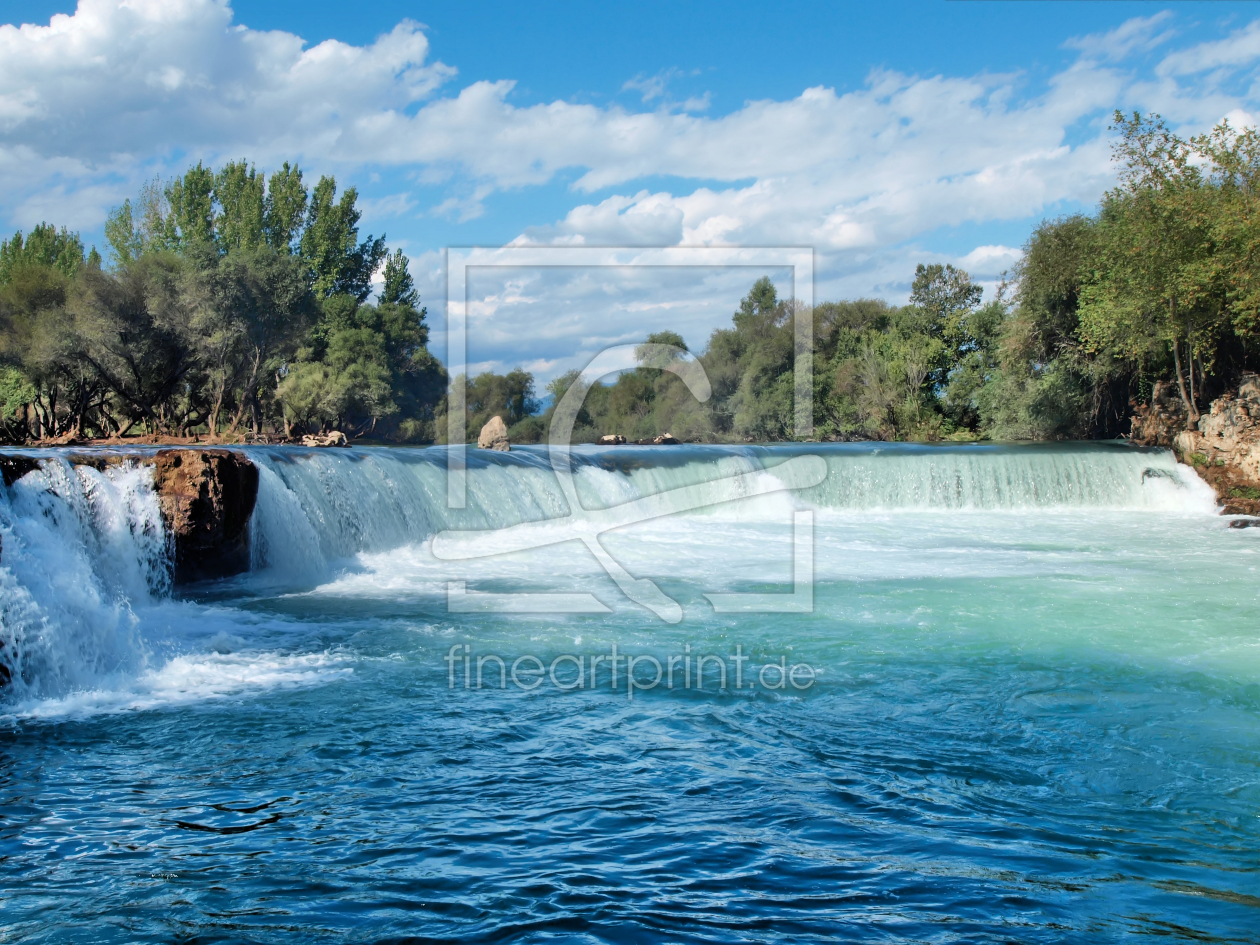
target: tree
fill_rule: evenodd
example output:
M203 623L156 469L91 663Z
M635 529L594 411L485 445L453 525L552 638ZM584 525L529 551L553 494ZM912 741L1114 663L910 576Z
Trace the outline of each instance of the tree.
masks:
M59 232L53 225L42 223L32 229L29 235L24 238L22 231L18 230L10 240L0 242L0 286L11 280L16 269L28 266L49 266L69 278L73 278L85 261L83 245L77 233L69 233L64 226Z
M420 299L409 271L409 259L398 249L392 254L387 256L385 262L383 288L379 299L382 304L400 305L414 308Z
M1119 186L1108 192L1099 218L1094 269L1082 292L1080 338L1093 353L1140 367L1167 350L1172 353L1174 378L1191 422L1198 420L1195 368L1198 361L1200 382L1204 373L1203 348L1211 345L1223 313L1216 269L1210 262L1214 249L1210 222L1213 191L1205 183L1191 146L1173 134L1158 116L1124 116L1117 111L1114 122L1122 136L1112 148L1121 168Z
M197 362L191 340L189 314L179 294L180 261L172 256L145 256L116 278L97 270L85 269L78 292L69 301L78 358L117 399L117 405L126 420L118 432L125 433L134 423L143 422L154 432L183 429L192 406L185 397L185 380L197 369Z
M343 293L363 302L371 292L371 277L379 267L385 255L385 236L375 239L369 236L361 243L357 243L360 212L356 207L357 193L355 188L348 188L335 203L336 183L334 178L326 176L321 178L311 195L305 227L300 240L300 253L312 272L313 288L317 296L324 298Z
M920 308L927 316L928 333L941 338L957 349L967 344L966 317L979 305L983 290L972 282L968 273L948 264L919 264L916 268L909 304Z
M273 173L269 181L264 204L263 227L267 243L278 252L288 254L293 251L293 243L300 235L308 201L307 191L302 182L302 171L296 166L285 162L280 170Z
M189 169L181 178L177 178L166 187L164 193L169 209L165 222L165 240L169 246L185 248L198 244L213 242L215 233L214 195L215 177L213 171L199 164Z
M131 202L128 198L120 207L116 207L109 213L104 228L106 240L111 248L114 267L122 267L128 265L140 256L144 251L144 241L135 224Z
M214 197L221 210L214 216L214 230L217 241L223 252L235 250L255 250L264 244L265 191L264 176L243 160L227 164L214 175Z

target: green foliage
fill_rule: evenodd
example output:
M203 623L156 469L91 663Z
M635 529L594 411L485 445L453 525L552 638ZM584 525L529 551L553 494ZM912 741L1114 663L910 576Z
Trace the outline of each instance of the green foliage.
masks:
M220 208L214 219L215 236L224 251L257 249L265 244L264 220L266 203L264 177L244 161L228 163L214 175L214 198Z
M338 294L346 294L361 302L371 293L371 278L385 257L384 237L374 239L370 236L361 243L357 243L360 212L356 207L357 193L355 188L348 188L336 202L336 183L334 177L322 176L311 195L304 229L300 241L300 254L312 272L313 288L318 296L325 298Z
M352 188L336 199L335 181L323 177L312 200L297 167L286 164L268 179L245 160L215 170L199 164L171 182L151 181L136 198L111 211L105 227L113 271L103 271L95 249L85 260L79 236L45 225L0 244L0 436L16 439L64 435L124 435L132 431L223 435L297 433L334 426L349 434L412 440L429 439L448 382L443 368L427 349L428 329L403 253L389 255L380 304L366 305L372 275L386 255L383 238L357 242L357 195Z
M482 427L494 416L501 416L509 431L538 411L539 405L535 396L534 377L518 367L503 376L484 371L470 381L463 375L457 376L452 383L457 391L462 388L467 418L467 438L474 443ZM523 429L534 432L526 441L536 441L544 435L541 426L532 425Z
M29 235L24 238L22 231L18 230L10 240L0 242L0 285L9 284L18 268L44 266L51 267L67 277L73 278L85 261L83 245L77 233L70 233L63 226L59 232L53 225L42 223L32 229Z
M120 267L130 264L144 252L144 241L135 224L131 202L128 198L121 206L113 209L108 216L104 228L105 237L111 249L114 265Z
M167 244L173 247L186 248L213 242L215 234L215 221L214 204L215 176L212 169L204 168L200 162L194 167L189 169L183 176L172 181L163 192L170 210L165 218L165 237Z
M417 304L419 297L409 270L407 257L399 249L386 257L383 277L384 281L380 299L381 304L393 304L413 307Z
M273 173L269 181L264 203L263 227L265 239L269 246L280 252L289 253L293 252L293 243L300 233L308 202L308 194L302 182L302 173L295 163L292 167L286 161L279 170Z
M19 369L9 366L0 366L0 439L11 441L22 439L23 421L27 405L33 402L38 394L37 389Z

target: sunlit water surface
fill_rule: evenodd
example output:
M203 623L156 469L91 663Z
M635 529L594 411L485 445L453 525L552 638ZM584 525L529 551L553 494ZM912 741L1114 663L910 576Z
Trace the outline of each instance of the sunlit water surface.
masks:
M497 527L564 516L568 507L541 451L471 455L467 509L448 510L443 450L249 451L263 468L250 575L169 593L164 537L144 467L76 471L54 461L0 493L0 638L21 663L0 709L0 940L29 942L314 941L1050 942L1139 940L1256 941L1260 936L1260 529L1229 529L1200 481L1167 453L1113 446L669 448L575 453L575 481L587 507L604 507L724 477L763 495L629 526L604 537L615 560L683 606L673 625L627 599L579 541L472 560L438 560L431 539L445 529ZM814 511L812 613L715 613L705 593L793 591L793 511ZM634 657L725 656L731 678L681 679L629 694L602 663L591 686L589 659L616 647ZM476 593L594 593L606 614L448 613L448 581ZM570 658L528 692L476 659L533 656L545 667L565 653L584 661L581 688ZM773 467L807 453L827 458L822 484L786 490ZM812 685L776 688L779 659L814 671ZM635 671L646 686L655 670L642 658ZM445 558L465 539L447 532Z

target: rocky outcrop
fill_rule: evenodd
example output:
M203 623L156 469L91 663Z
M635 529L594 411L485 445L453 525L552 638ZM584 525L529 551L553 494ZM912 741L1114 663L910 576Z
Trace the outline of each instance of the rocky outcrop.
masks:
M39 461L32 457L21 455L0 455L0 475L5 486L10 486L18 479L30 472L39 468Z
M301 445L308 447L348 447L349 443L344 433L335 430L326 434L320 435L305 435L301 437Z
M1201 417L1196 429L1187 429L1177 435L1174 445L1179 452L1187 455L1201 454L1209 464L1227 466L1249 480L1260 480L1260 377L1249 375L1244 377L1236 393L1227 393L1213 402L1208 412Z
M1174 386L1162 381L1154 384L1150 404L1135 406L1131 423L1130 441L1136 445L1162 447L1171 449L1178 434L1189 428L1188 414L1185 405Z
M479 448L500 451L510 451L510 446L506 424L500 416L494 416L485 424L480 432L477 444Z
M1260 515L1260 376L1246 375L1237 391L1218 398L1200 418L1196 428L1181 422L1180 430L1171 425L1166 426L1156 445L1169 445L1177 453L1179 460L1193 467L1215 490L1225 514ZM1162 442L1171 437L1171 443Z
M256 466L242 455L228 450L171 449L159 451L154 458L154 483L165 524L173 542L175 582L180 583L229 576L247 571L250 564L249 524L258 493L259 474Z
M249 525L258 493L259 471L245 455L223 449L166 449L147 456L125 453L67 453L62 456L71 465L102 469L130 461L153 466L154 487L173 552L174 580L179 583L229 576L247 571L250 565ZM26 455L0 455L0 472L7 487L26 474L40 468L41 460Z
M597 444L607 446L622 445L627 442L626 437L618 434L608 434L600 437Z

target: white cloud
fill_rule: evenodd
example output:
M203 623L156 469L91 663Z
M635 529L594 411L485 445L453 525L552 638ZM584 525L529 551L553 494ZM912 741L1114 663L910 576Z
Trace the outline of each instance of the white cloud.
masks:
M1069 39L1063 46L1079 50L1087 57L1097 59L1120 60L1137 51L1148 51L1172 39L1175 34L1172 29L1158 29L1173 18L1172 11L1164 10L1147 17L1136 17L1107 32Z
M572 204L555 220L523 228L519 240L597 245L701 244L810 245L818 249L819 297L875 294L902 299L915 261L954 261L991 279L1015 257L1009 246L985 245L954 256L931 252L930 235L945 229L1027 219L1065 202L1093 203L1113 179L1106 124L1112 107L1158 110L1181 128L1200 131L1223 117L1257 115L1257 92L1239 91L1260 61L1260 20L1208 42L1171 50L1153 69L1132 59L1173 42L1173 17L1166 12L1132 19L1109 32L1068 41L1080 56L1031 94L1022 75L919 76L878 69L854 90L812 87L789 99L751 101L725 115L699 114L708 98L672 105L668 84L684 74L676 69L627 81L649 110L558 101L516 105L512 79L476 82L442 95L455 70L434 60L422 28L408 20L364 46L330 40L311 47L295 34L236 25L227 0L82 0L74 16L55 15L47 26L0 26L0 211L22 226L45 218L88 229L153 171L189 160L247 156L268 167L285 158L342 170L398 168L423 186L443 189L440 200L400 191L364 206L370 218L425 214L465 221L484 215L496 192L548 183L567 170L576 172ZM641 331L650 308L604 307L600 339ZM554 322L566 345L599 315L575 301ZM519 340L520 324L551 324L541 311L503 331L504 346ZM692 185L643 189L643 179L695 181ZM596 298L608 288L593 280L577 284ZM428 286L435 261L427 259L416 279ZM729 318L728 298L713 318Z
M429 212L468 220L484 212L483 201L497 190L545 183L566 167L581 170L575 189L588 192L659 176L732 183L681 195L637 193L575 207L565 219L531 236L586 241L809 242L828 250L873 250L946 225L1025 217L1058 200L1094 200L1111 175L1101 127L1090 141L1067 145L1067 128L1125 99L1133 79L1084 59L1054 77L1045 95L1020 98L1017 76L921 77L874 71L864 87L844 93L816 86L787 101L757 100L725 116L706 117L665 109L643 112L558 101L522 107L510 103L513 81L474 82L450 97L430 98L454 70L428 60L429 44L418 25L406 21L365 47L330 40L309 48L293 33L255 31L235 24L225 0L83 0L75 16L56 15L48 26L0 27L0 173L19 163L39 168L18 173L10 192L83 183L178 151L201 157L248 154L263 163L294 155L324 164L414 167L425 183L446 183L453 192ZM1169 75L1191 68L1187 63L1239 63L1260 55L1260 32L1249 25L1227 39L1171 54L1160 68ZM1087 54L1117 57L1163 40L1163 13L1071 42ZM676 69L628 82L649 100L662 96ZM1187 99L1164 78L1147 92L1185 110ZM1242 103L1219 101L1209 121Z
M428 96L454 72L440 63L425 64L429 44L418 25L406 20L368 46L360 47L330 40L309 48L293 33L253 31L232 23L232 12L225 0L81 0L74 16L54 15L48 25L0 26L0 148L10 152L21 145L44 158L74 159L91 168L108 166L122 157L140 161L174 151L232 153L247 149L260 160L276 154L328 154L361 122L369 125Z
M1190 75L1224 67L1235 67L1253 64L1260 55L1260 21L1255 21L1220 40L1201 43L1184 50L1171 53L1163 59L1157 69L1158 74L1178 76Z

